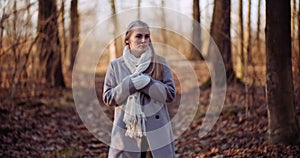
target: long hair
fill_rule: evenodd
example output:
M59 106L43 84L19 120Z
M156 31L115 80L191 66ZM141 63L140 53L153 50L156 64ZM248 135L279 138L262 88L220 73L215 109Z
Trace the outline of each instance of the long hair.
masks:
M156 55L156 54L151 41L151 37L149 41L149 46L152 51L152 66L149 68L151 68L148 74L153 78L157 80L162 80L162 68L163 64L162 64L158 55ZM149 31L150 32L148 24L140 20L136 20L132 22L128 25L125 35L125 37L124 41L125 45L129 46L129 45L128 41L134 29L133 28L138 26L139 27L144 27L148 29Z

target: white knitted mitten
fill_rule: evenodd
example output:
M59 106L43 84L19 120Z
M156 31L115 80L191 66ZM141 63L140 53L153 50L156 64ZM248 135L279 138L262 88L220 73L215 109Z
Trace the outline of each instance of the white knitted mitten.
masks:
M131 78L131 80L133 83L134 87L138 90L142 89L143 88L148 85L148 84L150 81L150 77L147 75L141 74L141 75Z

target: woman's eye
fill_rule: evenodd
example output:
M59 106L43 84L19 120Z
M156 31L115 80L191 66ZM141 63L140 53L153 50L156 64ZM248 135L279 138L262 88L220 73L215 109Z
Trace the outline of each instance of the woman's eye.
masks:
M148 40L150 37L150 35L136 35L135 37L139 39L142 39L143 37Z

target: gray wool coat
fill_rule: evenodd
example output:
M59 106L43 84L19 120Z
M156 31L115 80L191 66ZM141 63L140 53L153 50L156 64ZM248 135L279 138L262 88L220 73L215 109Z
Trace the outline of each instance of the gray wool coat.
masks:
M167 108L166 103L171 102L175 99L175 91L174 80L169 66L163 57L159 57L162 67L162 80L160 81L151 78L150 82L147 86L140 90L141 94L141 103L143 112L146 114L146 129L147 133L146 135L150 149L154 158L171 158L175 157L175 154L173 140L173 136L169 114ZM136 92L136 90L129 76L131 74L130 71L125 64L123 57L121 57L110 62L105 78L103 93L103 100L106 105L115 106L113 126L111 136L111 141L108 158L140 158L141 152L141 138L132 138L125 136L126 127L123 121L124 111L122 107L125 106L128 96ZM144 73L147 74L152 65L151 63L149 67Z

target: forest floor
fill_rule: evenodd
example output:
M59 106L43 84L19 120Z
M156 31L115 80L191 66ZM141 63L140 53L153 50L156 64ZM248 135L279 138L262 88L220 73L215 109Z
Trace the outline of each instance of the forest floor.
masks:
M90 133L81 120L75 108L71 89L53 89L47 91L44 95L25 101L15 101L14 103L2 102L0 108L0 157L98 157L102 158L107 157L108 146L100 141ZM214 157L300 157L300 145L291 145L287 146L279 145L269 145L267 139L267 107L265 101L263 88L256 88L251 90L249 101L249 109L247 117L245 114L245 95L243 87L234 84L228 85L225 103L220 116L218 120L210 132L205 136L200 139L198 136L199 129L206 112L198 113L189 127L179 138L175 140L176 154L179 158ZM200 99L205 104L209 101L210 89L201 91ZM296 100L296 105L298 120L300 120L300 101ZM171 115L175 110L169 105Z

